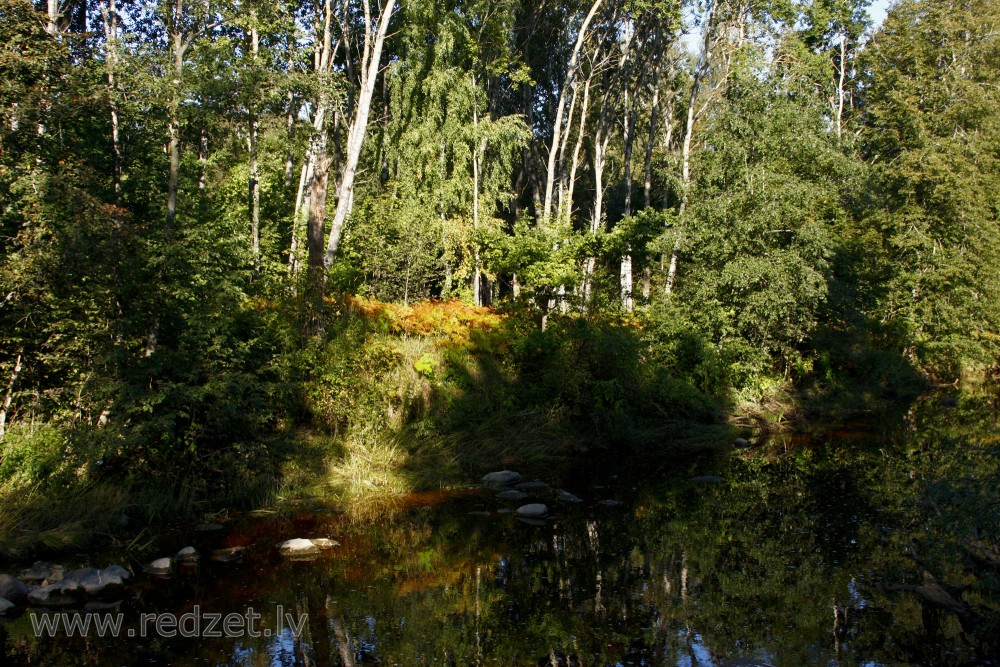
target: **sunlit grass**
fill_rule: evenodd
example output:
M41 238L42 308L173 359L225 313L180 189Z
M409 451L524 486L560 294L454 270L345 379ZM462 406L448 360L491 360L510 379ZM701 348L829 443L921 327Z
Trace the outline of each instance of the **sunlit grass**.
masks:
M372 427L357 430L347 438L344 447L344 455L330 463L328 477L334 496L344 507L351 518L360 520L376 518L394 513L402 503L402 499L412 490L402 471L407 457L406 452L390 438Z

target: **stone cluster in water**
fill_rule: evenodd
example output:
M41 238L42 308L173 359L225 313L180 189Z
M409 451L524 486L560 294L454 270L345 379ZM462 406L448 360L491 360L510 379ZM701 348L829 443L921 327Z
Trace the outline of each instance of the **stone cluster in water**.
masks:
M59 607L82 606L92 609L99 609L119 602L125 591L125 586L132 578L132 572L119 565L112 565L104 569L86 568L65 572L63 566L38 561L30 568L25 569L16 577L6 574L0 574L0 615L6 615L22 606L41 607Z
M551 497L558 502L572 504L583 503L583 499L564 489L552 490L549 484L541 480L523 481L520 473L509 470L489 472L481 478L484 487L499 490L495 499L502 502L517 502L540 496ZM550 516L550 510L547 504L539 502L531 502L518 506L515 510L505 506L497 510L497 514L512 514L521 521L533 525L542 525ZM621 501L610 499L599 500L598 505L616 507L621 505ZM468 512L473 516L491 516L491 512L482 510Z
M103 569L88 567L66 572L63 565L38 561L18 575L0 574L0 617L12 614L26 607L105 609L119 606L127 593L126 585L134 578L132 572L120 565L111 565ZM295 538L276 545L281 556L294 560L311 559L340 544L328 538ZM142 568L145 573L160 577L169 576L177 568L196 566L202 555L192 546L186 546L171 557L165 556L152 560ZM213 561L226 563L239 560L247 549L244 545L214 549L210 557ZM213 525L208 530L222 529Z

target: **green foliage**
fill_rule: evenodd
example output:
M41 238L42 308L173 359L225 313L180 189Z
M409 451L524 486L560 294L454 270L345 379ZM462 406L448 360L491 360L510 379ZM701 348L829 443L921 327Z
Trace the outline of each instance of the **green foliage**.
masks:
M345 241L341 260L332 268L331 287L348 292L373 296L380 299L408 302L428 298L437 290L444 272L445 232L462 226L460 221L442 221L434 211L414 203L412 181L401 183L396 195L369 199L355 209L350 236Z
M68 443L65 433L54 426L46 425L35 430L19 425L7 433L4 440L4 454L0 464L0 478L7 490L29 487L60 477L65 477L65 466L73 466L75 457L67 456Z
M1000 328L997 292L1000 287L1000 268L995 250L998 246L997 149L1000 144L1000 125L997 121L998 45L994 36L1000 19L995 3L971 2L954 5L933 1L905 2L896 7L868 51L869 82L865 90L865 154L876 166L878 203L867 221L881 234L883 259L896 267L880 309L889 318L903 323L911 357L929 369L937 369L943 377L955 377L964 363L987 364L996 362L996 333Z
M717 3L711 23L702 4L653 0L600 5L570 72L571 54L592 3L434 0L404 3L390 31L343 242L329 271L299 271L287 261L304 256L303 211L311 197L314 150L324 144L335 192L364 63L363 2L298 5L130 3L114 35L49 18L26 0L0 0L0 399L7 428L0 482L12 489L90 489L92 485L153 483L180 509L214 499L266 498L321 458L322 477L363 488L366 466L383 471L389 496L457 479L496 460L544 465L592 445L639 449L661 441L681 423L711 424L727 409L772 401L774 418L818 404L867 410L912 397L918 376L953 379L972 366L995 367L1000 337L1000 238L997 9L986 0L901 2L868 43L863 1ZM304 426L324 442L293 466L282 436ZM688 54L681 35L695 23L709 31L710 63ZM171 136L180 143L176 212L167 223ZM563 219L538 221L547 183L553 184ZM251 246L252 189L259 193L260 248ZM317 62L328 25L334 63ZM331 103L320 124L316 99ZM554 172L547 173L555 135Z
M717 114L706 134L712 149L700 152L694 170L698 175L687 214L678 223L685 231L684 262L689 268L679 279L677 299L691 305L690 319L721 345L748 346L766 353L760 360L767 365L769 356L786 364L795 359L815 327L827 297L831 259L837 247L836 229L843 215L839 182L851 167L824 127L821 108L789 95L779 79L760 80L750 76L730 83L729 106Z

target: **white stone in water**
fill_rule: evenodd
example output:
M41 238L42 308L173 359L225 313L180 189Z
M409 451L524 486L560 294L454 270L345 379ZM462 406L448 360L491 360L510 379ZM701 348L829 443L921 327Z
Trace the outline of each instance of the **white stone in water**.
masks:
M95 568L85 568L73 571L65 575L63 582L75 582L79 584L87 594L92 596L101 593L107 586L103 579L99 570Z
M520 473L508 470L503 470L489 473L483 476L482 480L485 485L497 487L515 483L521 479Z
M14 603L20 603L27 597L29 590L27 586L19 580L7 574L0 574L0 597Z
M180 550L175 557L177 561L190 563L199 560L200 556L199 552L191 545Z
M318 554L320 549L312 540L301 538L295 538L282 543L279 547L279 552L284 556L309 556Z
M172 560L167 557L154 560L145 566L146 571L151 574L167 574L171 572L172 568Z
M311 541L315 546L322 550L327 550L331 549L336 546L340 546L340 543L335 540L330 539L326 538L313 538Z
M61 581L63 577L63 569L62 565L55 565L42 561L38 561L33 564L32 568L24 570L19 574L19 579L25 583L43 586Z
M28 603L33 606L56 607L66 607L76 605L84 601L87 595L82 585L74 580L67 580L47 585L32 591L28 597Z
M512 489L508 489L497 494L497 499L502 500L516 501L525 499L529 495L519 490Z
M119 566L115 565L103 570L88 568L69 575L81 584L88 595L98 597L121 593L126 583L131 577L131 573Z
M538 518L547 516L548 512L548 509L546 505L539 503L532 503L519 507L515 512L517 516L521 517Z
M4 615L15 607L14 603L10 601L5 598L0 597L0 616Z
M101 571L101 575L104 581L109 585L125 585L132 577L132 572L121 566L116 564L108 567Z

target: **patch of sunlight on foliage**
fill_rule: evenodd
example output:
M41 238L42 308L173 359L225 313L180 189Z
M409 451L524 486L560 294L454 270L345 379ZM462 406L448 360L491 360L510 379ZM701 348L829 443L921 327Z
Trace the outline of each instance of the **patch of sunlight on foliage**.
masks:
M35 427L22 424L14 424L6 433L2 446L2 456L0 460L0 487L5 492L35 485L58 475L64 474L67 464L72 457L68 456L68 441L64 431L54 425L45 424Z
M389 333L409 335L445 337L455 344L468 344L474 331L495 328L502 322L503 316L487 307L470 306L458 300L441 301L437 300L423 301L410 305L382 302L371 298L351 296L347 300L347 305L355 313L367 320L383 322Z
M740 410L750 408L755 405L759 405L775 394L781 392L786 385L781 378L764 374L756 374L742 387L735 389L731 392L731 397L734 404L739 406Z
M800 409L797 402L792 385L774 380L759 390L754 392L751 398L740 397L735 414L731 421L738 425L753 425L770 430L780 430L791 428L793 421ZM748 392L738 392L742 395Z

